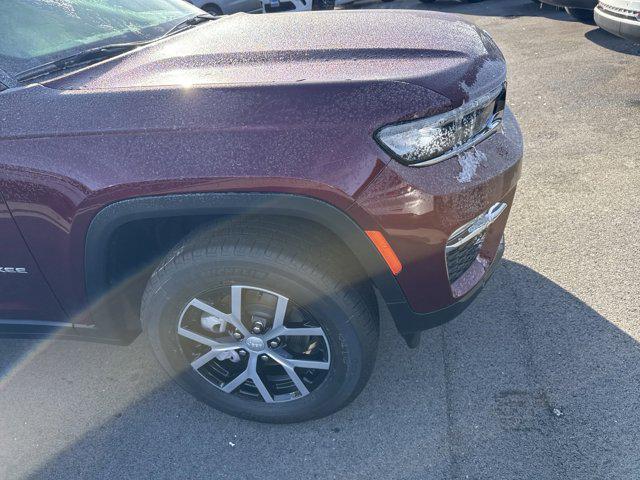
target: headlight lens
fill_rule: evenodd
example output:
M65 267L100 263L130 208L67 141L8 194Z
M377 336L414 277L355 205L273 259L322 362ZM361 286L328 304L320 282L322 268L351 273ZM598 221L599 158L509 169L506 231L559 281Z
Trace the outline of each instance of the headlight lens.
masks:
M483 140L496 131L501 123L505 100L506 89L504 86L486 95L467 103L456 109L436 116L383 127L376 132L375 137L379 144L396 159L405 164L415 166L429 165L442 161L467 149Z

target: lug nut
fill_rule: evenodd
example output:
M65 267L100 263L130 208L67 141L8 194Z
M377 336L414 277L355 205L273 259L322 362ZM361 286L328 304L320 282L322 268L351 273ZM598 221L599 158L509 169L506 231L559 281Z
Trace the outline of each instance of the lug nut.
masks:
M267 362L265 361L269 360L269 356L265 354L262 354L260 357L260 358L263 362Z
M252 331L253 333L258 334L262 332L263 331L264 325L263 323L258 321L253 324Z
M269 346L272 348L277 348L280 344L280 339L278 338L276 338L269 341Z
M233 333L233 337L237 340L241 340L243 337L242 333L241 333L238 331L237 331Z
M238 351L239 355L243 357L247 355L247 352L244 350L242 349Z

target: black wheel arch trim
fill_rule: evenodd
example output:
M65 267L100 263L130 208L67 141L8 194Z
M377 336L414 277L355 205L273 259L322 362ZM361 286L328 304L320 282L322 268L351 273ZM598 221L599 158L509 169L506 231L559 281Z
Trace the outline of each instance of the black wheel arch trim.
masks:
M85 277L87 293L90 300L94 300L108 288L106 266L104 259L111 234L119 227L135 220L190 215L246 215L263 214L295 217L316 222L336 234L349 248L378 288L386 302L403 302L405 298L400 286L373 244L363 231L346 213L323 201L310 197L292 194L268 193L197 193L195 194L175 194L160 196L140 197L123 200L110 204L98 212L90 224L86 238L85 263Z
M130 222L145 219L182 216L221 215L249 215L262 214L295 217L315 222L326 228L338 236L351 251L371 279L386 303L405 303L406 299L400 286L375 247L360 226L343 211L321 200L301 195L281 193L234 193L193 193L138 197L117 201L102 208L92 220L87 232L84 260L85 286L89 304L96 305L103 294L109 290L106 257L111 236L118 228ZM101 313L92 310L95 323L100 327L106 324L109 320L96 318ZM114 332L119 336L123 332Z

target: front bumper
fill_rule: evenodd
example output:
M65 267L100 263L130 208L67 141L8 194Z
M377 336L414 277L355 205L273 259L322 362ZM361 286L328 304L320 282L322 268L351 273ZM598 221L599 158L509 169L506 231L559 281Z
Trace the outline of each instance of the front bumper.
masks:
M415 312L406 302L392 303L386 305L395 321L397 329L401 334L406 335L415 333L439 326L453 319L459 315L470 305L480 292L486 283L491 277L499 264L504 252L505 245L503 240L501 240L497 249L495 255L484 274L474 287L452 304L437 311L426 313L421 313Z
M600 3L594 11L594 18L598 26L612 34L635 42L640 42L640 20L637 18L638 12L631 12L620 9L615 9L607 5Z
M392 160L386 167L357 199L357 205L376 220L402 264L402 269L396 277L407 301L386 301L401 333L410 333L430 328L454 317L469 304L490 276L502 254L502 237L520 174L523 149L521 132L510 110L506 108L502 129L466 153L434 165L418 168L405 166ZM486 231L474 261L464 273L450 276L446 251L451 235L462 226L479 217L493 205L503 202L507 206Z

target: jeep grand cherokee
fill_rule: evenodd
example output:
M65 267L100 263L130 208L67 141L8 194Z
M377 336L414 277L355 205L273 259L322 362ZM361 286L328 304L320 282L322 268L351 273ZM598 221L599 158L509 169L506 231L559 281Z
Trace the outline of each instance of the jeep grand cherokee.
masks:
M52 333L91 340L129 342L144 330L162 366L180 385L204 401L228 413L260 421L291 422L324 416L348 404L363 388L373 368L379 336L380 312L387 310L409 346L416 346L420 332L453 318L469 304L496 267L503 251L503 232L520 172L522 146L520 130L505 102L507 92L505 59L487 33L455 16L421 11L346 11L212 17L180 0L70 0L62 2L5 2L0 5L0 241L0 326L5 335L38 336Z

